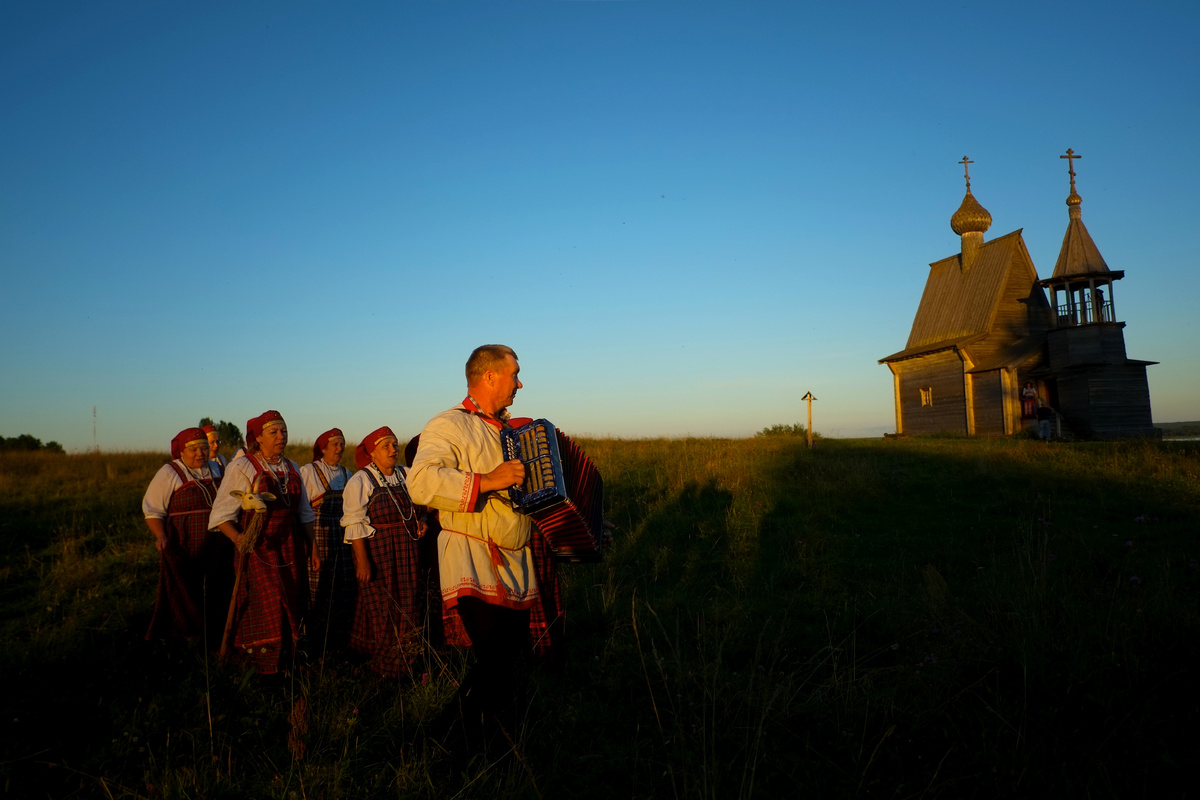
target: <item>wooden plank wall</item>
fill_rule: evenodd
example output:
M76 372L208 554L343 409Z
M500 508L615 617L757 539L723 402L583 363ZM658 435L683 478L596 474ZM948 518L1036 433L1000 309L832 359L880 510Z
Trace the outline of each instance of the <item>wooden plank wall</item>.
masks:
M1107 363L1121 364L1127 360L1123 334L1124 323L1109 323L1061 329L1051 332L1047 338L1051 370L1060 370L1079 365Z
M1113 438L1127 436L1152 436L1154 431L1145 365L1127 363L1103 365L1082 369L1068 376L1060 376L1058 380L1059 409L1070 426L1082 435L1103 438Z
M980 435L997 435L1005 433L1004 416L1005 394L1001 370L992 370L987 372L971 374L970 378L973 383L975 434Z
M900 411L904 433L912 435L939 432L966 433L966 404L963 365L956 351L943 351L927 356L893 363L899 382ZM931 407L922 407L920 388L932 387L933 403Z
M1091 410L1091 425L1093 434L1100 437L1145 434L1153 429L1149 392L1145 369L1143 365L1109 365L1089 375L1088 385Z

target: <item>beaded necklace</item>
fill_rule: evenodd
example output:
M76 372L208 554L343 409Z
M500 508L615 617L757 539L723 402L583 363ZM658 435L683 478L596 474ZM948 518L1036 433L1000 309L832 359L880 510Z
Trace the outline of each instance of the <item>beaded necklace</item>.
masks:
M281 471L276 470L276 465L268 461L266 457L259 453L258 458L259 462L270 475L272 482L279 488L276 493L277 499L286 507L290 507L290 498L288 494L288 467L286 462L281 456L278 463L281 467Z
M205 479L202 474L197 472L185 464L184 466L190 476L199 488L207 503L211 507L214 502L214 494L209 491L205 486L203 482Z
M391 489L391 485L387 482L387 478L374 462L368 465L367 469L371 470L381 488L383 488L399 514L402 520L406 522L411 520L415 514L415 506L406 517ZM398 479L397 485L404 488L404 472L397 470L396 474Z

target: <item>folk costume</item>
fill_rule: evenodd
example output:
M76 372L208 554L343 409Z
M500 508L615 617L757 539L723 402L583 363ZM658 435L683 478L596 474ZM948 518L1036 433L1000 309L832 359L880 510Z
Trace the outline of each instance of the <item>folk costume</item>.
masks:
M523 661L529 651L530 612L539 601L538 585L529 542L534 529L531 520L513 509L505 492L480 493L481 478L504 462L499 433L507 421L485 414L469 395L461 404L436 416L425 427L407 484L414 502L438 509L442 529L438 541L438 559L444 608L456 610L478 659L459 687L458 698L464 722L476 725L483 714L513 724L516 700L524 688Z
M266 517L253 550L248 555L236 596L233 623L233 643L264 675L278 672L301 634L308 596L308 552L301 524L314 522L315 517L295 463L286 457L273 466L259 453L249 453L231 461L219 488L209 521L209 529L215 529L225 522L236 522L242 532L246 531L255 512L242 509L240 500L229 493L236 490L255 493L270 492L276 499L267 501ZM268 412L248 425L249 441L254 441L264 426L283 420L276 412Z
M420 522L424 511L412 503L405 485L406 468L397 464L388 476L372 460L369 451L382 439L394 435L387 426L370 433L357 448L355 455L358 470L348 482L344 495L344 511L341 521L346 542L363 541L372 569L371 580L360 587L350 638L351 649L371 657L371 668L383 675L394 678L409 671L424 647L424 625L428 612L418 543L423 531Z
M146 639L167 636L197 637L208 633L212 642L219 636L232 585L231 544L224 536L209 532L207 525L216 489L208 467L190 469L180 458L183 448L206 440L200 428L190 428L181 432L171 442L172 461L159 469L144 495L142 506L145 518L162 520L166 539L159 552L160 564L156 603Z
M486 603L516 610L530 610L538 597L538 589L528 543L533 529L531 520L513 509L507 497L493 491L481 496L479 489L481 478L504 462L499 436L502 421L480 415L478 407L469 397L463 403L433 418L421 432L419 448L407 482L412 501L438 509L442 530L439 536L439 563L443 602L453 608L462 597L474 597Z
M321 561L320 570L309 573L309 639L321 652L327 647L338 649L346 646L353 617L357 588L351 550L343 541L341 522L343 511L343 491L351 474L345 467L328 465L321 456L333 438L345 439L340 429L335 428L321 434L314 443L312 463L300 466L300 476L316 516L314 527L314 544Z

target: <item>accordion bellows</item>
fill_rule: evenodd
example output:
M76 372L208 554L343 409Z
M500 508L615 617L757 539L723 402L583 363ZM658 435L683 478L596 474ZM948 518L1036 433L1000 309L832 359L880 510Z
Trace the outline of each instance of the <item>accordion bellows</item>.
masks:
M525 464L526 476L522 486L510 489L510 496L516 509L532 518L546 538L557 560L568 562L599 562L603 540L603 483L599 472L588 457L574 442L545 419L539 419L520 427L501 430L500 435L505 460L519 459Z

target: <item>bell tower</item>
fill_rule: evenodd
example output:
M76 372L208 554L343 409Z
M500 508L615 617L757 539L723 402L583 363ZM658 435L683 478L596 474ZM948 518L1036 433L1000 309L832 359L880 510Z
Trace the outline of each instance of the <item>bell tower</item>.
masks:
M1082 158L1070 148L1061 157L1069 161L1070 192L1066 202L1070 216L1053 275L1038 282L1049 291L1054 327L1047 335L1048 365L1057 385L1058 410L1070 426L1082 434L1096 438L1153 437L1158 433L1152 424L1146 367L1155 363L1127 359L1123 331L1126 323L1117 319L1113 290L1114 282L1123 278L1125 272L1110 270L1082 220L1081 197L1077 192L1074 160Z

